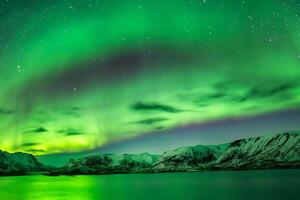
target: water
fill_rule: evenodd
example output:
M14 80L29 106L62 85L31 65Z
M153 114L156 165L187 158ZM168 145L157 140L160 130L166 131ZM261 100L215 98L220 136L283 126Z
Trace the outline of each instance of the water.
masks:
M264 200L273 199L271 200L296 199L300 199L300 170L270 170L268 171L210 172L194 173L176 173L154 174L134 174L87 176L75 176L71 177L67 176L52 177L37 175L33 176L11 177L0 177L0 199L7 200L51 200L63 200L67 199L74 200L91 200L138 199L146 200L165 199L203 199L207 200L212 199L223 199Z

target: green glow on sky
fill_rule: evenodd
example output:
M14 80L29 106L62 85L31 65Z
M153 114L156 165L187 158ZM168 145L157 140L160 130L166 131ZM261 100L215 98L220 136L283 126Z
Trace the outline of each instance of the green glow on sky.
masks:
M37 154L84 150L102 146L111 142L127 139L146 133L169 129L194 123L199 123L232 117L242 117L298 107L300 102L300 4L292 0L278 1L270 0L232 1L218 0L130 1L80 1L76 0L64 1L15 1L11 0L0 3L0 138L0 149L11 151L19 150Z

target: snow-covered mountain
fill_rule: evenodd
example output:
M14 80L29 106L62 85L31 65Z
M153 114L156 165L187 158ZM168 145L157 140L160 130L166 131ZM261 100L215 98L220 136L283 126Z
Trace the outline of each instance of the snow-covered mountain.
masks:
M42 164L38 162L36 158L33 155L25 153L18 152L16 153L10 153L3 151L0 150L0 175L11 175L26 174L27 172L38 171L43 170L44 168Z
M300 134L296 132L277 134L273 136L268 136L244 139L238 140L231 143L218 145L202 145L183 147L163 153L161 156L146 153L140 154L126 154L122 155L104 154L84 157L76 160L72 159L62 168L51 172L53 174L91 174L114 173L158 172L171 171L189 171L212 170L229 170L254 169L289 168L300 168Z
M117 173L159 172L172 171L190 171L213 170L230 170L253 169L291 168L300 168L300 132L290 132L275 135L244 139L237 140L231 143L216 145L202 145L183 147L163 153L162 155L152 155L147 153L137 154L125 154L121 155L109 154L101 154L88 156L77 159L71 159L63 168L48 168L50 175L71 174L94 174ZM25 174L29 172L36 171L47 170L33 155L24 153L9 153L0 150L0 175L14 175Z
M195 168L204 167L216 162L217 160L228 146L228 144L224 144L226 145L212 145L206 146L202 145L182 147L177 149L165 152L155 164L154 162L154 168L157 169L173 170L180 169L191 169Z
M198 146L184 147L170 151L165 152L161 157L154 165L154 169L165 170L189 170L212 169L246 169L269 168L291 168L300 167L300 136L299 132L287 133L277 134L273 136L268 136L244 139L238 140L228 144L208 146Z
M300 166L300 136L299 132L293 132L287 133L277 134L273 136L268 136L253 138L239 140L232 142L229 146L220 157L216 164L223 168L235 168L233 169L242 168L271 168L286 167L290 168L293 167Z
M104 173L124 172L124 173L149 169L152 169L153 164L159 159L160 155L153 155L146 153L140 154L125 154L121 155L107 154L102 154L89 156L81 158L76 160L72 159L66 164L64 168L56 170L52 170L52 173L64 171L67 173L74 174L72 173L79 174Z

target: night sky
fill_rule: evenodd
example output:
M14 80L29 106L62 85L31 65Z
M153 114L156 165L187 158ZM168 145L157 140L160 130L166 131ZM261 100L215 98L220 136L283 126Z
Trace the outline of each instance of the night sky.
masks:
M123 147L124 152L136 145L137 151L146 150L158 152L166 147L173 147L198 143L222 143L234 139L300 128L300 29L300 2L296 0L171 0L133 0L129 1L101 0L42 0L1 0L0 8L0 149L10 151L23 151L35 154L61 153Z

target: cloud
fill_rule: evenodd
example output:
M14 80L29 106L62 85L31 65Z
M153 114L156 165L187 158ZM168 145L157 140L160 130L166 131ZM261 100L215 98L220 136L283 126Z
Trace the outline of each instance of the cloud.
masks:
M162 122L168 120L168 118L148 118L150 119L145 119L134 122L138 124L150 125Z
M31 142L27 142L29 143L24 143L20 146L25 147L35 146L41 143Z
M80 113L81 109L82 108L76 107L72 107L64 109L63 108L62 114L64 115L68 115L76 117L80 117L79 111Z
M243 102L251 99L264 98L274 97L282 95L293 95L288 93L289 92L296 87L295 86L292 82L287 82L289 83L275 84L268 85L266 84L260 84L252 87L247 91L245 95L235 98L235 100L239 102Z
M279 94L287 91L293 88L295 86L291 83L284 83L284 84L268 86L260 85L254 87L250 90L249 95L251 97L267 97Z
M67 136L70 136L83 135L84 133L78 130L74 129L67 129L63 130L60 130L59 133L61 133Z
M293 95L292 90L297 86L291 80L290 82L280 83L260 83L256 85L243 88L242 93L240 92L242 91L236 92L235 87L239 87L233 84L226 83L228 84L221 85L221 84L214 88L216 92L209 94L200 94L196 98L192 96L193 101L196 106L200 107L204 107L208 105L212 105L212 104L221 102L228 103L243 103L250 100L254 100L266 98L280 98L284 100L292 99ZM180 95L183 96L185 95Z
M218 99L226 97L228 95L224 92L218 92L207 96L208 99Z
M26 149L27 152L37 153L41 153L46 152L44 150L40 149Z
M161 130L165 128L166 127L160 126L155 128L157 129L155 130Z
M47 129L43 128L44 127L41 127L37 128L31 132L41 133L42 132L47 132Z
M140 102L133 104L131 107L132 110L137 111L158 111L172 113L177 113L182 111L178 109L171 106L157 103L143 103Z
M7 115L15 113L14 112L13 110L3 109L5 108L0 108L0 115Z
M42 127L40 127L30 130L29 130L24 133L41 133L49 131L48 130Z

